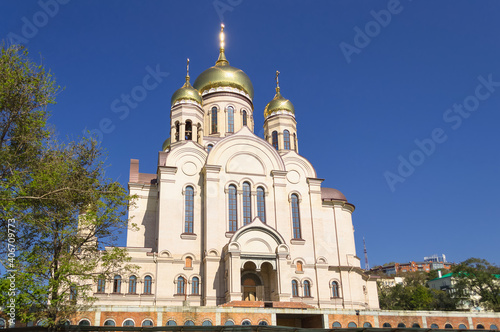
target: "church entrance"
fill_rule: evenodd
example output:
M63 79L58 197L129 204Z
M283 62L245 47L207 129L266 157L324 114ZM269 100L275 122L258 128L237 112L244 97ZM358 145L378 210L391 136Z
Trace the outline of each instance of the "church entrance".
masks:
M277 275L271 264L267 262L263 262L259 270L254 262L249 261L244 264L241 274L242 295L244 301L278 301L277 280Z

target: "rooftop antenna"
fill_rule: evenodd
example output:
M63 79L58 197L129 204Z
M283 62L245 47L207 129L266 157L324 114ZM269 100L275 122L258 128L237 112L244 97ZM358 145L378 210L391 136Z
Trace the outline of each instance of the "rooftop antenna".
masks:
M365 260L365 270L369 270L369 266L367 252L365 240L364 236L363 239L364 252Z

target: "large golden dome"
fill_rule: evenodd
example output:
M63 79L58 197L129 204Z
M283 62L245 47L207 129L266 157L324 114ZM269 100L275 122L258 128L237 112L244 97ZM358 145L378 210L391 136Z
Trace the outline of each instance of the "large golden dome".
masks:
M192 87L188 79L186 82L181 88L174 92L171 99L171 105L173 106L177 101L182 100L191 100L196 102L200 104L201 106L202 102L202 98L201 95L199 91Z
M254 95L254 91L252 83L247 75L240 69L230 66L229 63L225 58L223 51L222 50L218 60L214 66L207 69L198 76L193 85L201 93L212 88L221 87L232 87L244 91L252 100Z
M280 93L278 87L276 94L272 100L267 104L264 110L264 117L266 118L272 114L279 111L284 111L289 112L293 114L295 114L295 110L293 105L291 101L283 97Z

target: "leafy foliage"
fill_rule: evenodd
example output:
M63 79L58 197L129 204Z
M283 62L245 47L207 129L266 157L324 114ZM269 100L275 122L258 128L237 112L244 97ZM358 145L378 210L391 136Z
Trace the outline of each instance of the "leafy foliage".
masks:
M127 221L124 217L129 199L125 190L119 183L105 177L103 151L93 139L63 144L57 141L47 124L47 106L55 102L55 96L58 91L52 78L42 67L31 62L25 50L13 46L8 48L2 47L0 58L0 157L2 161L0 168L0 214L3 240L8 240L8 220L15 219L15 243L18 255L15 259L8 260L7 252L0 252L0 260L6 269L15 270L17 319L36 321L42 319L49 325L55 325L71 317L75 312L86 309L94 300L92 289L98 278L111 278L117 272L135 268L127 263L129 258L124 248L102 249L114 245L120 230L127 226ZM0 288L9 287L8 272L0 282ZM3 304L8 300L6 291L0 297Z

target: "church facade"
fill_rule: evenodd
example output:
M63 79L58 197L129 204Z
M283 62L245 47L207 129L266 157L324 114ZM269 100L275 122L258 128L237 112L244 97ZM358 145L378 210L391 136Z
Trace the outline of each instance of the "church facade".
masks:
M133 263L141 267L137 274L119 276L97 291L101 304L136 304L214 306L236 301L297 302L321 308L378 309L377 284L362 271L355 250L352 219L353 206L338 190L322 187L312 164L299 154L297 125L293 103L281 96L277 72L276 94L263 111L265 119L265 140L254 135L254 116L262 116L253 107L253 86L248 76L241 70L231 66L225 56L223 41L224 33L221 28L221 49L215 65L201 73L191 86L188 70L185 84L172 95L170 136L159 153L157 174L139 173L139 160L131 160L129 186L130 194L138 197L129 213L130 225L127 236L127 247Z

